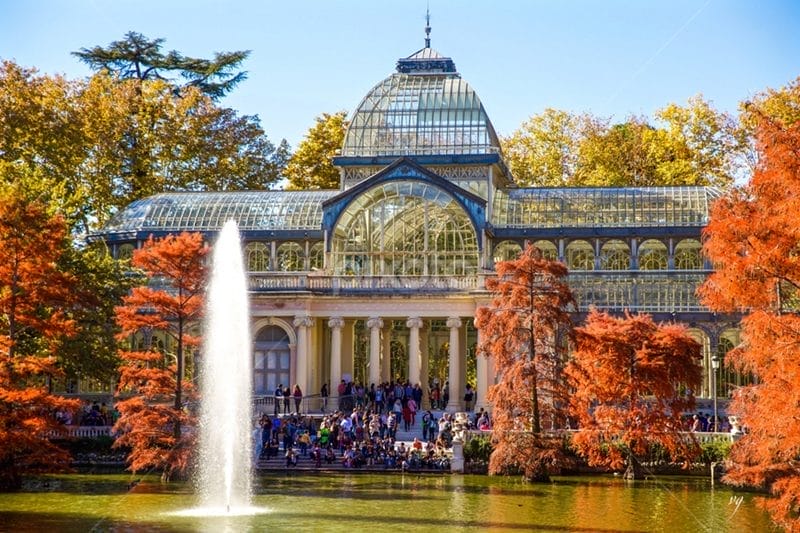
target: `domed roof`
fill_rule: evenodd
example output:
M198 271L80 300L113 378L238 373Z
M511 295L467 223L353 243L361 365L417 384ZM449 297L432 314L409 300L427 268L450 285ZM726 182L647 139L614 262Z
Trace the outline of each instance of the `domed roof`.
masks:
M397 71L373 87L360 103L353 115L345 137L342 153L344 157L404 156L482 154L499 153L499 140L480 100L470 85L460 77L452 60L429 47L426 41L426 47L398 61Z

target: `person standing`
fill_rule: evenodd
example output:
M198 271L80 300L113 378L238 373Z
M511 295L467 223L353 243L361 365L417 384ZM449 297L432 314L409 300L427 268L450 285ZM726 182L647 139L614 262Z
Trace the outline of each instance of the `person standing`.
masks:
M274 393L274 416L277 417L280 411L280 404L283 398L283 385L279 384Z
M294 399L295 407L295 413L299 414L301 411L301 404L303 395L301 389L298 384L296 384L293 391L292 395Z
M326 412L328 403L329 392L327 383L323 383L320 393L321 401L321 409L323 413Z
M283 388L282 394L283 399L284 414L289 414L290 406L290 401L291 393L288 385Z

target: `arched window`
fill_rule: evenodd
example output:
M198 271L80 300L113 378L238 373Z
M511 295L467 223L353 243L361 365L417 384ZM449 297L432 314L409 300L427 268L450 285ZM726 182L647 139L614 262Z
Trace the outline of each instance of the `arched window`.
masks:
M701 253L702 247L701 243L694 239L684 239L677 244L674 251L674 257L675 269L684 270L699 270L703 269L703 261Z
M511 241L503 241L495 246L493 255L495 264L496 262L512 260L516 259L522 251L522 247L517 242Z
M277 270L285 272L300 271L304 271L303 256L303 250L299 243L292 242L288 242L280 245L277 249Z
M117 250L117 260L128 260L132 258L133 253L135 249L134 245L130 244L122 244Z
M602 246L600 254L600 270L630 270L630 250L627 244L620 240L610 240Z
M249 272L265 272L270 270L270 254L268 246L262 242L251 242L246 245L244 250L247 267Z
M668 252L665 244L655 239L650 239L641 243L638 249L639 270L666 270L668 265Z
M469 217L462 207L450 194L429 183L418 181L382 183L362 193L342 213L335 229L331 246L334 273L341 275L434 275L438 276L467 275L476 273L479 265L477 234Z
M557 248L553 242L545 240L539 240L535 242L534 241L533 246L539 249L542 253L543 257L549 260L555 261L558 260L558 252Z
M322 242L318 242L311 246L309 253L309 266L310 270L321 270L324 266L324 247Z
M730 397L735 390L740 387L752 384L755 380L751 374L743 374L737 371L730 365L726 363L725 358L730 351L740 344L741 340L739 331L735 329L728 329L723 332L720 337L717 348L717 355L720 363L717 372L717 393L719 397Z
M270 325L260 330L256 338L253 351L254 361L253 367L254 377L254 395L272 395L279 384L286 386L290 381L290 338L284 329L276 325Z
M701 345L701 349L703 374L701 389L693 391L696 397L702 397L707 398L711 397L710 373L712 368L711 363L711 351L709 338L704 330L697 328L690 328L686 331L691 337Z
M567 265L570 270L594 270L594 250L590 243L584 240L577 240L569 243L566 249L566 257Z

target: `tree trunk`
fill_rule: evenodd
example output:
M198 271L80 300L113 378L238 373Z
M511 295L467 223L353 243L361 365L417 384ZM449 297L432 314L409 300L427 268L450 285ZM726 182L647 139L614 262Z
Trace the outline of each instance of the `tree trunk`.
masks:
M638 460L633 453L629 453L627 461L627 467L625 472L623 478L627 480L638 480L645 479L645 475L640 462Z

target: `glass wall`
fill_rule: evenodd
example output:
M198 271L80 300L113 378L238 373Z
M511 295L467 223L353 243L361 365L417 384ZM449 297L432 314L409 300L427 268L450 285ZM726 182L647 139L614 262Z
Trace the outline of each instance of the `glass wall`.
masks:
M337 224L332 241L333 273L340 275L466 275L477 273L479 264L478 243L475 228L460 204L444 191L428 183L411 181L385 183L368 190L355 199L342 214Z

